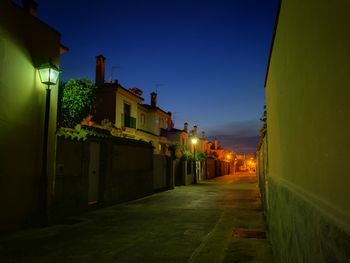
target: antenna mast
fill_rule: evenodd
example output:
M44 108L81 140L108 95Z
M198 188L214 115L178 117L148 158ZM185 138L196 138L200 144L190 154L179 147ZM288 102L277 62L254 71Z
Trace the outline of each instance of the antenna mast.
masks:
M111 68L111 72L110 81L112 84L113 80L113 76L114 70L122 68L119 66L112 66Z
M158 93L158 88L161 86L165 86L166 84L157 83L155 84L156 90L155 92Z

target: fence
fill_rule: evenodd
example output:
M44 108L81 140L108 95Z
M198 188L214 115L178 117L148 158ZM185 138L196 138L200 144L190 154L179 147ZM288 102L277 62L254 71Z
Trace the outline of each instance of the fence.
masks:
M112 140L103 140L94 138L90 138L86 141L81 141L59 138L57 148L57 167L55 183L55 193L53 198L52 211L52 217L58 219L68 215L76 214L86 209L91 205L106 204L111 204L131 200L154 193L153 154L153 147L148 143L120 138Z

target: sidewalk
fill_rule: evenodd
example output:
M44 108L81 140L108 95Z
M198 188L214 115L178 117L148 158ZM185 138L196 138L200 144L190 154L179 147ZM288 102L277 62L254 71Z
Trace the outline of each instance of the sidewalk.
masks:
M178 187L174 190L155 194L151 196L134 201L90 212L78 217L75 217L63 224L41 229L31 229L0 237L0 262L125 262L147 262L158 263L177 262L181 263L198 262L265 262L274 263L269 243L265 237L265 225L260 205L260 201L255 177L240 174L225 176L195 185Z

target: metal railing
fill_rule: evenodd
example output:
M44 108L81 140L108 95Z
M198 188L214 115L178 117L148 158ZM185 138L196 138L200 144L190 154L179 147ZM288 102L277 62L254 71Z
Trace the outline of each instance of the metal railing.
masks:
M136 118L126 115L122 114L122 126L136 129Z

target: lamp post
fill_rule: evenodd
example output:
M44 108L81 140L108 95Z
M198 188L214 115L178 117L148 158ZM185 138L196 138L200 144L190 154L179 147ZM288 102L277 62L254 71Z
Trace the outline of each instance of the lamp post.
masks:
M48 181L47 160L47 156L48 148L47 150L48 140L49 119L50 107L50 94L51 92L50 85L56 85L60 72L57 66L55 66L49 59L49 62L40 66L38 69L41 82L47 85L46 92L45 112L44 123L43 144L42 155L43 153L42 160L42 165L40 185L39 208L41 224L47 224L49 215L48 214L48 192L47 194L48 186Z
M196 145L198 141L199 140L195 137L194 136L191 140L192 144L194 148L194 184L197 184L197 180L196 167Z

